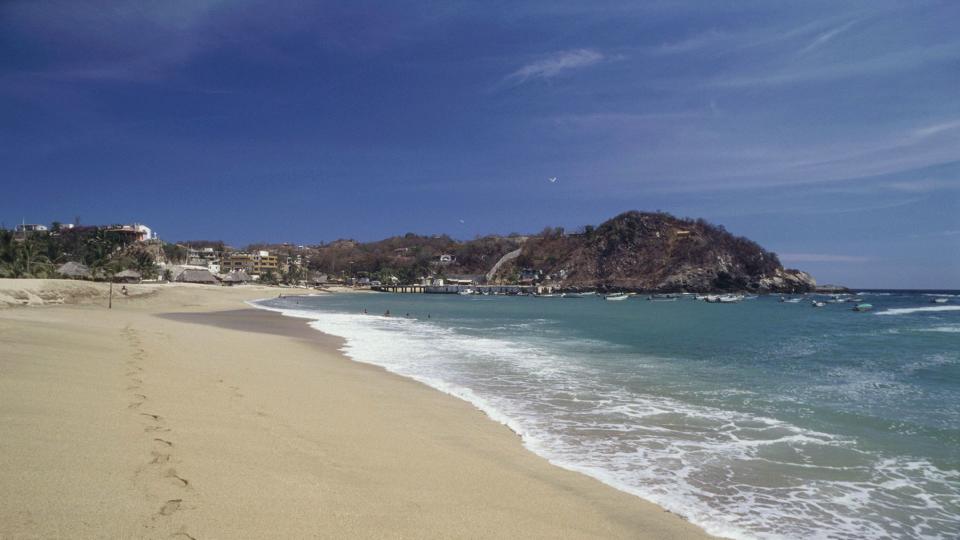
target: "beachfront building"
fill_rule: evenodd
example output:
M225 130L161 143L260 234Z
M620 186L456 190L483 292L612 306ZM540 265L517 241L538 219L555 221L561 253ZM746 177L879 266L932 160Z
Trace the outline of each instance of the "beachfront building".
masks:
M233 272L237 270L243 270L251 275L258 276L268 271L276 273L280 266L275 255L271 255L269 251L256 251L252 253L238 252L224 254L220 261L220 270L225 273Z
M40 224L28 224L24 223L16 226L15 231L19 233L44 232L49 230L47 226Z
M143 242L156 238L156 236L148 226L138 223L124 225L120 224L101 227L104 231L118 234L126 236L130 241Z
M209 268L215 264L219 267L219 261L222 255L220 252L211 247L205 247L200 249L188 248L187 260L187 264L194 266ZM210 269L215 272L217 270Z
M235 270L224 275L221 280L223 284L229 286L246 284L252 281L252 277L247 274L245 270Z
M228 273L234 271L244 270L251 275L259 275L269 271L276 273L279 267L277 255L272 255L267 251L258 251L253 253L236 252L223 255L220 264L220 268L223 272Z
M445 281L447 285L462 285L466 286L479 284L484 277L480 275L450 275L446 277Z
M124 270L118 273L113 277L113 281L123 283L139 283L142 277L140 273L131 269L127 269L129 270Z
M218 279L210 271L206 269L188 268L190 269L185 269L176 276L175 281L179 282L188 283L210 284L214 285L219 283Z
M57 273L64 278L75 279L88 279L92 277L92 273L88 267L78 262L70 261L57 268Z

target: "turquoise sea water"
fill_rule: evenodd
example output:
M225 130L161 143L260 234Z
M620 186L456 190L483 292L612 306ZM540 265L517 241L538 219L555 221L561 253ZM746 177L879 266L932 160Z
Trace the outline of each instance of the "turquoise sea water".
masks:
M345 352L355 360L376 364L467 400L521 435L526 447L561 466L582 472L657 503L716 534L738 538L960 538L960 296L950 291L947 304L933 304L930 293L891 292L863 293L862 299L874 305L874 312L856 313L847 302L813 309L809 302L780 303L777 297L763 297L734 304L709 304L686 298L673 302L651 302L639 297L616 303L599 299L377 294L277 298L259 302L260 306L307 318L315 329L346 338Z

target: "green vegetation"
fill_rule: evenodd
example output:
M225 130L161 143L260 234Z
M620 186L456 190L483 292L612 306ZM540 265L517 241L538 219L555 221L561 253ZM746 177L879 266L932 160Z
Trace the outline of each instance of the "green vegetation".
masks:
M131 243L126 236L92 227L79 227L65 229L56 225L49 231L18 233L0 228L0 277L21 278L42 278L57 277L56 268L69 261L80 263L88 267L95 278L105 278L127 269L137 270L146 280L158 276L158 269L154 255L140 243Z

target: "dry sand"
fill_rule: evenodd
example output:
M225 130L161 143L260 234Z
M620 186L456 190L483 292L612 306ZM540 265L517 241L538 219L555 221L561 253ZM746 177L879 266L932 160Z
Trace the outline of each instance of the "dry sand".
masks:
M466 403L373 366L353 362L338 353L339 340L307 328L304 321L243 307L242 300L277 295L278 289L226 288L179 285L129 286L132 297L115 298L113 310L105 309L104 285L56 281L0 280L0 299L18 297L45 303L39 292L68 305L0 309L0 538L430 538L704 538L706 534L673 514L579 474L560 469L525 450L515 435Z

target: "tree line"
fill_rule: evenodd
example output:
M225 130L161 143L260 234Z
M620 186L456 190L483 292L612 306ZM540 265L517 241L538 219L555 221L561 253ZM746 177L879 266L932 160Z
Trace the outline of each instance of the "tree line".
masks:
M0 277L11 278L46 278L57 277L57 268L68 262L77 262L89 268L94 278L107 278L124 270L136 270L145 279L158 277L159 268L156 263L156 257L144 246L130 241L129 237L120 233L103 230L96 227L76 227L69 229L54 228L50 231L38 231L21 233L0 228Z

